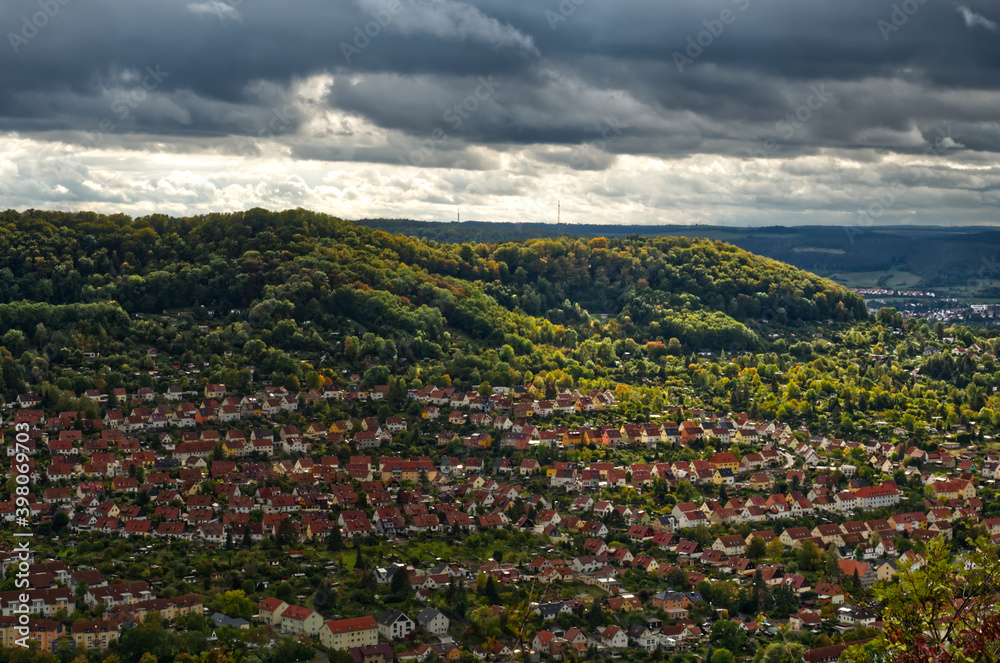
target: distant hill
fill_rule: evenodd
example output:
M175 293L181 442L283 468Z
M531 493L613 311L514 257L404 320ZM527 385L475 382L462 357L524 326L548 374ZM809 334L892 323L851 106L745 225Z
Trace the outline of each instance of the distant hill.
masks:
M982 227L840 227L818 226L743 228L700 226L598 225L528 223L524 224L478 222L442 223L392 219L366 219L358 222L373 228L441 242L490 241L499 242L563 236L586 237L683 236L725 241L748 251L778 260L849 285L934 288L987 297L1000 297L1000 230Z
M242 310L257 328L281 327L286 348L325 347L329 332L366 331L394 344L397 356L413 361L450 356L461 342L470 351L507 344L528 355L540 345L572 352L586 342L666 343L675 338L688 350L707 348L738 350L759 347L760 329L837 320L848 322L868 317L863 301L835 283L721 242L681 237L552 238L494 243L439 243L376 230L363 225L300 209L278 212L256 209L242 213L180 218L30 211L0 214L0 297L13 304L6 321L32 335L36 324L59 319L50 309L88 303L118 307L131 315L200 307L220 311ZM107 312L121 334L128 332L115 311Z

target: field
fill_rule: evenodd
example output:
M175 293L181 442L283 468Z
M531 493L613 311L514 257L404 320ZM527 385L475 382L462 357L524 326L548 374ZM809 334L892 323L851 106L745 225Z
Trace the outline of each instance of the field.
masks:
M827 277L850 288L880 287L895 289L911 289L925 286L923 279L920 275L901 270L889 270L885 271L852 272L842 273L832 273Z

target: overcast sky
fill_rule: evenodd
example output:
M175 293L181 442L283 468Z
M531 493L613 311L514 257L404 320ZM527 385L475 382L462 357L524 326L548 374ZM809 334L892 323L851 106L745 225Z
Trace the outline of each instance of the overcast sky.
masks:
M682 0L149 0L2 0L0 15L0 203L4 208L89 209L107 212L189 214L260 207L279 209L300 206L348 218L378 217L453 220L460 208L463 220L554 221L561 200L563 222L769 224L995 223L1000 205L1000 5L994 0Z

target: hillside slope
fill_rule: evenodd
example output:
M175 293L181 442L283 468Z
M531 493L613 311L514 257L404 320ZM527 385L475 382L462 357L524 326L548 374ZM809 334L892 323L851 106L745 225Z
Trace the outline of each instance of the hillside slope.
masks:
M395 219L363 219L358 222L372 228L429 240L448 242L481 241L523 241L536 238L571 237L628 237L683 236L725 241L744 249L844 283L876 287L893 287L893 274L905 273L913 287L934 290L963 297L974 296L996 299L1000 296L996 255L1000 239L1000 231L984 227L885 226L825 226L765 227L559 224L482 222L472 221L443 223Z
M648 342L650 359L674 338L689 351L707 348L738 350L760 347L759 331L775 326L867 318L862 300L829 281L720 242L684 238L610 239L549 239L499 244L441 244L394 235L302 209L274 212L257 209L243 213L189 218L105 216L91 213L7 212L0 215L0 298L0 322L25 336L10 346L37 344L48 348L49 356L152 338L183 351L183 343L164 339L152 320L137 322L136 316L190 308L199 321L209 316L235 327L229 334L209 338L211 350L244 352L257 339L271 352L359 358L361 367L439 364L439 370L470 381L488 373L505 382L541 371L568 371L578 376L597 376L623 352L635 354ZM251 359L265 375L302 374L281 357L263 360L255 343ZM517 356L517 370L496 365L495 348L507 344Z

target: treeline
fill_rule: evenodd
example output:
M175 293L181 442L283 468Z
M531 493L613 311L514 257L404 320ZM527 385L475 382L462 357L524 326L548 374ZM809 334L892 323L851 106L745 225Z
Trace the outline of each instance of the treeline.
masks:
M724 240L750 252L772 258L821 275L843 273L903 270L922 277L921 287L926 288L933 284L934 288L964 286L973 290L982 298L995 298L1000 290L995 283L994 255L1000 240L1000 232L993 229L938 227L875 227L863 229L831 226L763 227L742 228L718 226L707 226L516 223L468 221L460 223L427 222L401 219L362 219L359 223L378 230L440 242L520 242L524 240L565 237L625 237L682 236Z
M266 380L298 392L357 373L367 385L388 384L393 403L400 406L407 389L430 384L467 389L532 383L549 398L562 388L616 388L626 416L658 411L668 400L773 418L852 436L876 434L876 420L899 427L920 444L963 424L971 437L1000 424L996 332L928 325L888 309L870 318L862 301L833 283L720 242L682 238L548 239L496 244L439 244L390 234L305 210L265 211L187 218L106 216L32 211L0 213L0 394L8 402L25 392L37 393L49 410L91 412L92 401L75 398L87 391L181 383L191 389L209 380L242 390ZM948 332L967 348L979 341L990 353L963 354L942 341ZM702 349L725 350L705 359Z
M437 305L447 292L462 299L470 294L472 283L495 286L490 294L505 308L537 316L578 304L593 313L617 313L628 304L665 294L690 296L683 305L715 309L743 322L773 315L779 323L828 319L857 320L867 316L861 299L828 281L784 265L751 255L724 243L682 238L569 239L534 240L523 243L446 245L393 235L301 209L275 213L257 209L243 213L173 219L158 215L133 219L120 215L7 210L0 218L0 298L6 301L24 299L54 303L117 301L128 311L151 311L195 305L240 308L267 297L269 288L295 293L307 303L316 294L334 288L383 290L414 305Z
M255 209L242 213L181 218L29 211L0 213L0 298L0 323L5 329L0 354L4 396L8 399L25 390L37 390L54 404L60 397L56 390L39 389L48 383L61 390L107 389L150 380L143 371L157 368L151 347L184 363L207 362L209 378L240 386L262 378L293 389L310 388L333 376L328 366L361 373L389 369L408 383L512 385L541 378L546 390L610 377L619 361L631 379L663 377L663 358L705 349L762 350L767 344L762 331L776 326L868 319L863 301L833 283L718 242L682 238L558 239L496 244L441 244L395 235L301 209L277 212Z

